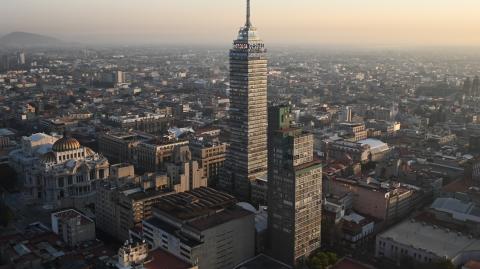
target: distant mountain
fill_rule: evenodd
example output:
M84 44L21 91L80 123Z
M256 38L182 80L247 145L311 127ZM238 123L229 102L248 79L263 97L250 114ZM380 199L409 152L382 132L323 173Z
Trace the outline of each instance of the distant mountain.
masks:
M7 47L23 48L28 47L39 47L56 46L60 46L64 44L64 42L56 38L51 37L37 34L22 32L12 32L0 38L0 46Z

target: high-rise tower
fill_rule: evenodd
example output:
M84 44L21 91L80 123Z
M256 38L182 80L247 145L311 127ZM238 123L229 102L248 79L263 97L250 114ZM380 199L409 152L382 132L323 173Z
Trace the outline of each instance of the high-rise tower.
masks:
M269 156L268 161L269 165L268 180L268 228L269 252L275 258L285 263L295 266L307 259L312 252L320 247L321 239L322 182L322 164L314 158L314 140L313 135L291 125L290 106L280 106L269 109L269 116L271 123L277 130L269 132Z
M474 80L473 78L472 87L472 95L475 96L480 96L480 80L478 76L475 76Z
M250 17L250 0L247 0L247 13L245 25L239 30L238 37L233 43L233 47L230 51L230 110L229 114L230 146L226 161L224 173L219 182L219 187L234 194L241 200L250 200L251 182L257 178L267 173L267 64L266 50L263 41L259 38L256 28L252 25Z

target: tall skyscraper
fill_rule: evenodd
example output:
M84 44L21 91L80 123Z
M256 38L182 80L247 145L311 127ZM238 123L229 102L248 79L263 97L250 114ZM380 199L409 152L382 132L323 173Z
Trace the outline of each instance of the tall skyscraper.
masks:
M288 122L290 110L280 106L269 110L269 117L279 128L269 137L268 178L268 233L270 254L277 259L294 267L307 258L315 250L320 247L321 239L322 175L322 167L320 162L314 159L313 152L314 139L312 134L304 132L301 128L296 128Z
M229 121L230 137L230 146L223 175L219 183L219 187L234 194L241 200L250 200L251 190L251 182L257 178L267 174L267 63L266 50L263 42L259 37L256 29L252 24L250 18L250 1L247 0L247 16L245 25L241 28L230 52L230 117Z
M478 76L475 76L474 80L473 78L472 87L472 95L475 96L480 96L480 80Z
M471 92L472 86L472 82L470 78L468 77L464 80L463 89L464 93L470 96L473 93Z
M21 51L22 52L18 52L17 55L17 64L21 66L24 65L25 65L26 61L25 54L25 52Z

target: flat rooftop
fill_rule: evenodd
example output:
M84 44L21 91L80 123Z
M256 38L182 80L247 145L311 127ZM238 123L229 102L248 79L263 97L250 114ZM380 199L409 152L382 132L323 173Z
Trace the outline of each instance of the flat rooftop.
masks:
M431 206L431 208L440 211L451 214L453 218L462 221L470 221L480 223L480 208L475 204L471 202L465 202L458 199L452 198L437 198Z
M156 210L159 210L167 214L183 221L192 219L203 216L207 216L219 211L236 205L236 199L232 195L206 187L202 187L194 190L170 195L160 198L158 203L155 207Z
M379 237L385 239L389 239L406 246L410 246L417 249L421 249L429 251L439 257L447 257L451 260L463 252L476 251L480 250L480 240L460 233L455 231L422 222L410 220L403 222L380 234Z
M158 250L151 251L149 255L151 259L147 262L145 263L144 268L147 269L188 269L193 267L191 265L161 249L156 249Z
M89 218L77 211L73 209L67 209L69 210L65 210L61 211L52 213L52 215L58 218L58 219L67 220L78 218L81 222L82 225L90 223L93 223L93 220Z

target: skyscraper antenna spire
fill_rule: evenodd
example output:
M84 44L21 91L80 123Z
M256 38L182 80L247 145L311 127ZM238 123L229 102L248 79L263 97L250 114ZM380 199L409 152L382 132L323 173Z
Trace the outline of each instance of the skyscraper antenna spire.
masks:
M250 18L251 17L250 8L250 0L247 0L247 7L246 22L246 27L250 27L252 26Z

